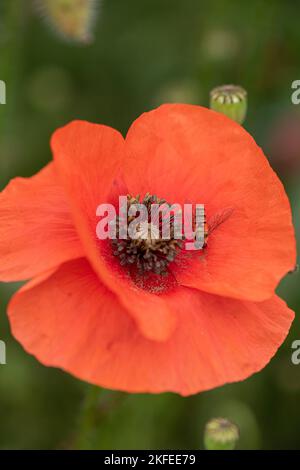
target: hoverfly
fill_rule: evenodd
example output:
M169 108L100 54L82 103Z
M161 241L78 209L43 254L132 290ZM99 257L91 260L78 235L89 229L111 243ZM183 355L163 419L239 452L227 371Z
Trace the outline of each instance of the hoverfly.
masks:
M202 231L204 227L204 237L202 237L202 248L198 240L197 235L198 237L197 230L195 232L195 247L204 249L207 245L207 241L209 236L213 231L227 220L232 214L234 209L231 206L230 208L226 208L216 213L208 220L206 218L205 210L203 215L204 219L201 229Z
M207 222L205 219L204 240L204 248L207 244L207 241L209 236L213 231L227 220L232 214L234 210L232 207L230 207L218 212L211 217Z

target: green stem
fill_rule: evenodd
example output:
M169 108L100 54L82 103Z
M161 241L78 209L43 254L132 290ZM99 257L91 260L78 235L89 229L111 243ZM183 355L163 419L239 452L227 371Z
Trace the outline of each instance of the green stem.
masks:
M74 439L73 448L82 450L97 449L101 448L102 442L100 442L101 438L101 431L107 424L110 420L112 415L123 406L124 401L128 395L126 393L101 389L95 386L88 385L85 397L83 401L78 420L76 433Z
M79 450L87 450L93 448L93 439L95 431L97 427L97 421L99 420L100 408L100 403L101 389L95 386L89 386L85 396L81 411L79 418L77 435L75 444L75 448Z

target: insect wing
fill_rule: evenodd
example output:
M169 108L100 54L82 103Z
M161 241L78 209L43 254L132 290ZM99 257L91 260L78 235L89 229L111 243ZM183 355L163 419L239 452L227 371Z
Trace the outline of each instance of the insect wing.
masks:
M233 208L227 208L223 210L219 212L218 212L211 217L208 222L208 235L212 233L213 231L227 220L229 219L233 212Z

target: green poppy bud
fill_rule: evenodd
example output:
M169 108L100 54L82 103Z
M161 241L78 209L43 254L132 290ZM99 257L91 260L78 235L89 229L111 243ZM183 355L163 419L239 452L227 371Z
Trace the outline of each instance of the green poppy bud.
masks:
M247 94L246 90L239 86L231 85L225 85L214 88L210 93L210 108L216 111L224 114L233 120L242 125L246 117L247 109Z
M210 450L232 450L234 449L239 438L239 430L237 426L228 420L223 418L214 418L207 423L205 428L204 437L204 443L205 449Z

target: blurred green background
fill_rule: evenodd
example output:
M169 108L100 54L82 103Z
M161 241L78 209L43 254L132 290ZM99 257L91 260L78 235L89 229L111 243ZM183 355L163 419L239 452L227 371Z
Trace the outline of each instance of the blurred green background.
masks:
M263 148L285 185L291 200L298 237L300 233L300 107L291 104L291 83L300 77L300 46L299 5L291 0L253 0L249 2L232 0L103 0L98 10L92 41L87 45L66 40L53 32L37 13L28 0L0 0L0 79L7 83L7 105L0 105L0 184L2 189L13 176L28 176L36 172L50 159L49 138L55 128L76 117L106 124L125 132L137 116L163 102L185 102L208 106L209 89L224 83L236 83L245 87L249 94L249 112L245 126ZM229 385L188 398L182 398L172 394L152 395L129 395L116 392L99 391L58 370L44 367L24 352L11 335L5 312L7 302L17 285L0 284L0 338L7 343L7 365L0 365L0 448L81 448L86 449L149 448L202 448L203 429L206 421L215 416L225 416L240 425L241 437L237 447L247 449L300 449L300 367L291 364L292 340L300 338L298 316L285 343L271 362L262 372L241 383ZM286 276L279 289L279 293L297 313L300 305L299 274ZM89 388L88 399L83 399Z

